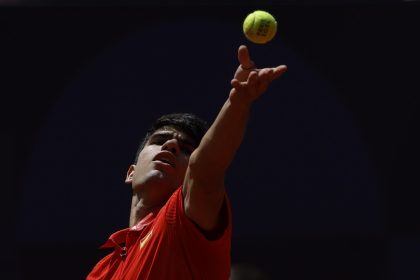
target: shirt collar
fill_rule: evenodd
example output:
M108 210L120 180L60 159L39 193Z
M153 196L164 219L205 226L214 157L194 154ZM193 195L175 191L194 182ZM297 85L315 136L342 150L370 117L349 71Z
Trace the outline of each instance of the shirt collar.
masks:
M152 212L147 215L135 225L130 228L126 228L118 231L112 234L108 239L100 248L105 248L118 247L122 244L126 242L127 234L127 233L131 231L135 232L139 232L141 231L147 226L153 222L155 218L158 211L154 211L156 212Z

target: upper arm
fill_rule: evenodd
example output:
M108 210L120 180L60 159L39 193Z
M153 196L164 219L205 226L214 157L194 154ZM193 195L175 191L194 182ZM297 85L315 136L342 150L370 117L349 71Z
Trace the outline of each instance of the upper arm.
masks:
M223 226L226 214L222 211L225 199L224 174L212 174L208 172L203 172L188 168L186 174L183 186L184 209L186 216L196 224L199 228L208 232L212 231L216 231Z

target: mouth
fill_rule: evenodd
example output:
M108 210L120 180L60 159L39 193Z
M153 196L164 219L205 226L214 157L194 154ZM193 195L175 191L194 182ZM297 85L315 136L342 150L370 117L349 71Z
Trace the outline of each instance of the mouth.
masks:
M168 152L161 152L152 160L154 161L158 161L166 165L170 165L173 168L177 167L176 166L175 161L176 163L176 160L172 153Z

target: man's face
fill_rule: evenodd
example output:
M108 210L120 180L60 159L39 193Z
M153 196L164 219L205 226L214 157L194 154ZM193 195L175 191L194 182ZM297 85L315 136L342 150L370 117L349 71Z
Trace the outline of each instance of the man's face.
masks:
M170 196L183 182L188 164L189 158L195 147L191 138L186 134L171 127L163 127L152 134L140 153L136 164L131 166L128 172L126 182L131 183L132 187L135 192L140 192L142 197L146 200L156 205L161 204L163 205Z

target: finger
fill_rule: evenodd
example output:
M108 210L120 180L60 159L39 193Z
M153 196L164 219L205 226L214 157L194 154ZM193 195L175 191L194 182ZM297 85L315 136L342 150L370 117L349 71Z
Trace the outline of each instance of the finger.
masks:
M285 65L280 65L280 66L273 68L273 72L271 78L271 80L274 80L278 78L282 75L287 71L287 66Z
M249 74L247 82L248 86L252 86L251 87L256 85L258 76L258 72L254 71L253 71Z
M265 68L260 71L258 79L258 86L257 91L262 93L263 92L267 89L272 80L271 78L273 74L273 68Z
M259 79L265 80L270 81L273 75L274 69L272 68L265 68L258 71L258 75Z
M240 80L234 79L231 81L231 86L236 89L240 89L242 86L241 82L238 81Z
M238 50L238 59L243 69L250 69L254 68L254 62L251 60L248 49L245 45L241 45Z
M250 84L249 83L248 81L244 82L241 82L237 80L232 80L231 84L233 88L234 89L238 91L243 91L245 87L246 87Z

